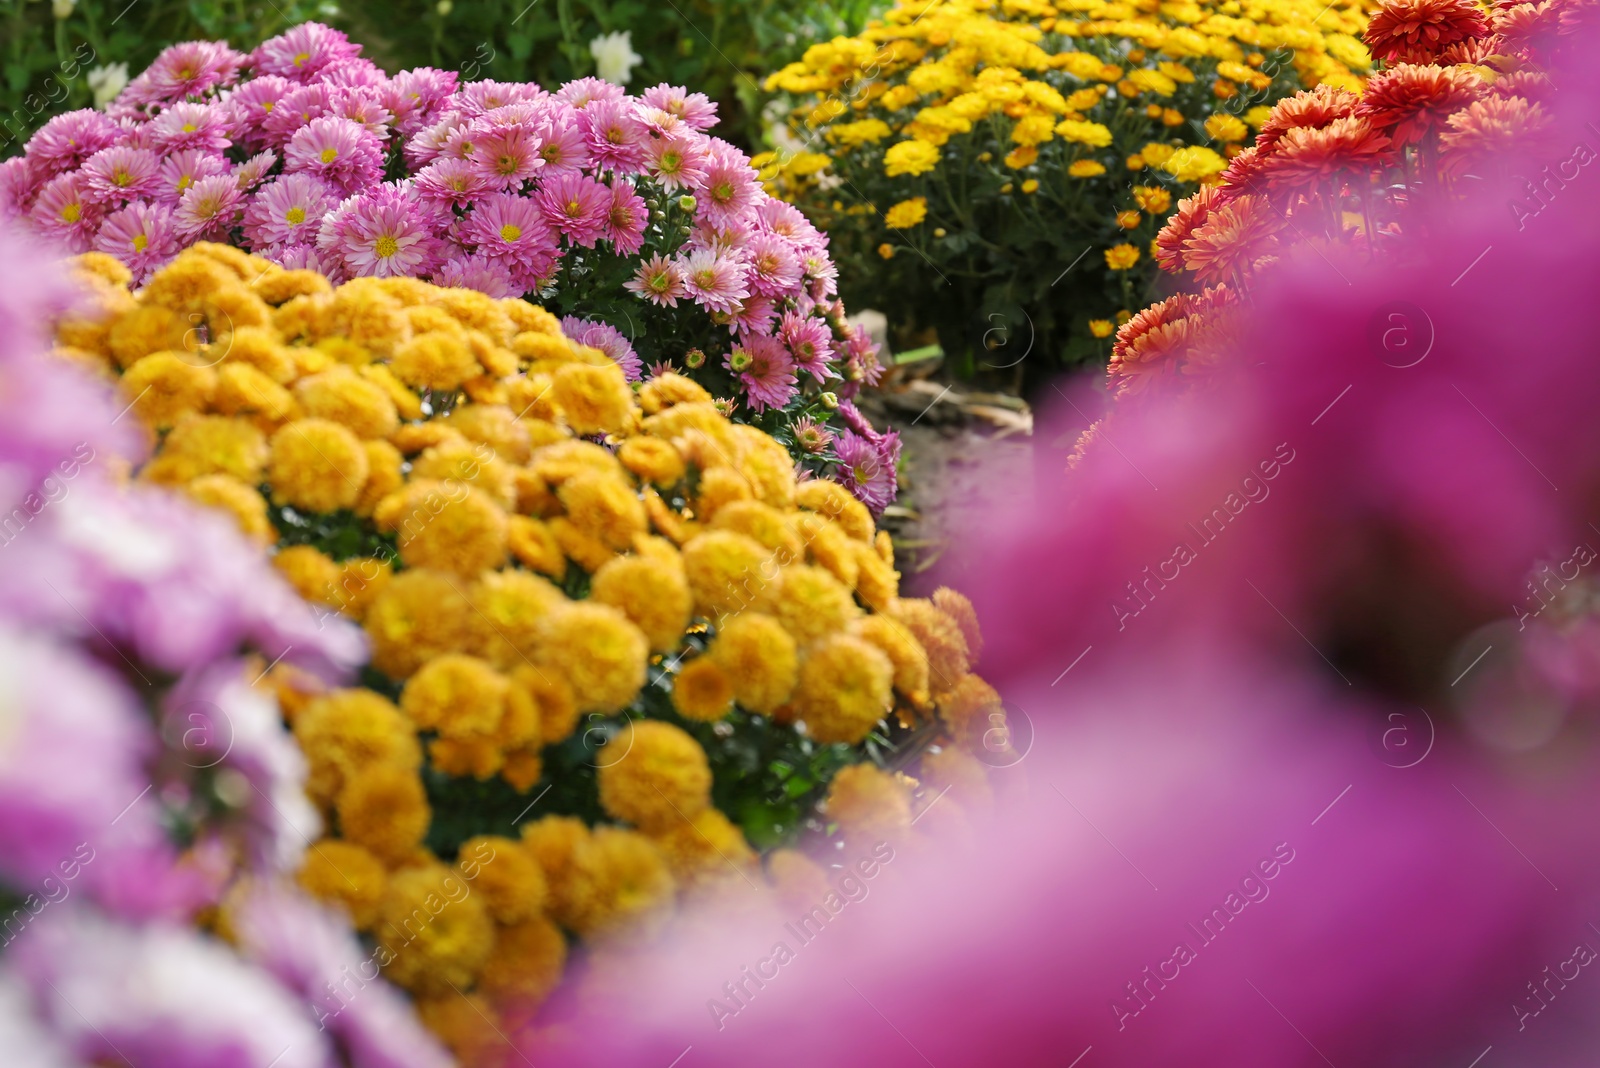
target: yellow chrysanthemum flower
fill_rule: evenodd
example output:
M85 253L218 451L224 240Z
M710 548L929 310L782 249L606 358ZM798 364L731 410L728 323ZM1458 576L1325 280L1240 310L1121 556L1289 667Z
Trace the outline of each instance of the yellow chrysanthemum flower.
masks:
M364 769L387 765L414 775L421 762L421 751L411 724L395 705L377 693L363 689L338 690L312 700L295 716L292 731L310 767L305 791L315 800L330 807L342 793L350 779Z
M359 499L369 472L367 453L357 435L339 424L319 419L300 419L283 426L271 439L268 478L275 500L311 512L332 512L353 507Z
M1140 251L1137 247L1130 244L1123 243L1111 247L1105 250L1104 259L1109 269L1116 271L1127 270L1133 267L1140 260Z
M1214 150L1201 146L1188 146L1174 152L1159 166L1180 181L1196 182L1220 172L1226 168L1228 162Z
M628 724L617 737L600 749L597 756L600 804L610 815L650 831L670 827L674 820L691 818L710 805L711 775L705 752L691 736L679 728L658 720L642 720Z
M1075 178L1088 178L1100 176L1106 173L1105 165L1093 160L1075 160L1068 167L1068 174Z
M716 808L706 808L691 818L678 820L668 827L650 836L663 853L671 871L680 886L691 888L704 882L715 882L730 876L738 878L754 871L757 858L740 829Z
M407 869L393 873L375 931L385 959L385 975L402 986L420 994L451 992L455 996L470 988L494 949L495 927L481 896L471 892L470 885L454 870L438 864Z
M893 775L867 762L840 769L830 784L826 802L828 816L839 824L846 834L865 843L875 840L893 840L904 835L910 827L911 816L909 789Z
M710 655L731 681L735 696L741 705L758 714L770 715L790 697L798 679L798 652L794 637L776 618L757 612L745 612L726 621L720 628L710 648Z
M407 570L393 577L374 598L366 613L365 628L372 643L372 666L394 678L404 679L429 660L444 653L472 650L481 647L482 622L472 608L460 582L446 574L425 569Z
M592 577L590 595L591 599L618 608L644 633L653 652L670 653L680 645L690 620L693 602L683 563L675 551L653 555L633 555L618 557L605 564Z
M431 820L431 812L422 783L416 772L385 762L356 771L347 781L339 794L336 806L341 836L362 846L390 866L400 865L419 847Z
M349 914L353 925L359 930L369 930L376 921L387 890L387 875L382 863L372 853L355 843L339 839L323 839L310 845L296 879L308 893L321 900L342 906Z
M686 719L712 723L726 716L732 709L734 698L734 683L711 656L700 656L682 666L674 676L671 700L675 711Z
M626 427L632 408L632 395L620 368L609 363L604 367L573 363L559 367L552 379L553 398L568 426L578 435L621 432Z
M544 916L532 916L525 921L502 927L496 932L494 948L478 976L478 987L494 999L514 1003L524 1011L537 1007L559 984L567 957L566 941L558 928Z
M927 216L927 202L925 197L916 197L895 204L884 214L884 225L890 229L908 229L921 223Z
M547 671L562 676L572 688L580 710L610 714L621 710L631 702L645 683L648 641L638 627L621 612L609 605L579 602L557 608L546 620L535 662Z
M845 630L860 613L850 591L826 569L807 565L790 565L782 568L772 591L771 602L773 613L803 648Z
M618 828L601 826L574 853L574 877L571 881L568 925L580 935L592 940L629 935L646 939L658 932L670 915L677 886L661 850L645 836Z
M474 892L483 896L486 909L497 924L505 925L520 924L537 916L547 904L548 888L543 871L521 842L499 836L482 835L466 839L458 850L456 869L470 885Z
M940 155L937 148L923 141L915 140L907 140L893 144L884 155L885 173L890 177L922 174L935 168L939 164Z
M801 665L793 705L793 716L803 722L809 735L823 744L841 742L858 744L890 710L892 702L893 665L883 651L859 638L841 634L828 638L812 650Z
M768 586L775 575L772 565L772 551L751 538L726 530L712 530L691 539L683 548L683 562L698 612L712 619L764 604Z

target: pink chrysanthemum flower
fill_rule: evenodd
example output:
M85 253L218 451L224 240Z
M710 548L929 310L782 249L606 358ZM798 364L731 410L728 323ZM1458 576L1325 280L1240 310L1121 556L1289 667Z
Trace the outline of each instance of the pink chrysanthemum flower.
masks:
M707 175L707 151L702 139L674 134L650 139L649 146L649 172L668 190L690 188L703 184Z
M617 255L630 256L640 251L649 218L648 210L644 200L629 186L619 181L612 187L610 204L606 215L604 236L612 242L613 250Z
M579 122L585 130L595 167L626 174L640 173L646 166L649 135L644 125L634 116L634 102L625 99L613 100L596 99L579 113Z
M202 178L229 173L231 168L224 156L194 150L173 153L162 159L159 166L157 183L149 194L162 203L175 206L186 191Z
M413 184L419 195L425 199L460 206L465 206L493 192L493 187L489 179L473 164L465 160L441 157L426 165L414 177Z
M403 153L412 170L420 168L444 155L445 147L457 131L466 129L473 121L459 111L447 111L433 123L416 132L404 146Z
M240 213L239 206L243 195L232 175L217 175L201 179L185 192L173 217L174 228L186 241L207 240L225 241Z
M676 307L679 298L687 296L680 267L675 261L656 253L639 265L633 278L623 286L641 298L659 306Z
M264 42L252 53L251 64L257 72L279 76L303 83L309 83L326 68L338 61L358 56L363 46L351 43L345 34L319 23L307 22L294 27L282 34Z
M591 162L590 148L587 136L574 115L569 114L553 118L539 128L542 141L540 153L545 163L541 176L545 181L557 175L581 173Z
M594 77L587 77L566 83L556 94L574 108L581 111L596 102L617 101L623 100L627 94L622 87L602 79Z
M307 174L281 175L262 187L247 207L244 216L244 233L252 248L313 243L323 219L338 203L331 190L317 178Z
M683 88L663 83L645 90L640 96L643 103L678 117L687 124L703 132L717 123L717 105L702 93L689 93Z
M286 145L292 137L314 120L332 114L332 91L323 83L296 87L283 96L269 112L262 123L263 138L267 144L278 147Z
M685 288L689 296L709 311L733 314L737 309L738 302L748 297L747 268L730 255L708 249L696 249L681 264Z
M760 201L755 214L758 226L793 241L797 246L809 246L819 237L818 233L802 213L791 204L768 196Z
M508 125L490 128L478 134L474 140L470 162L493 190L517 190L544 166L545 161L539 153L541 143L538 137L526 127Z
M85 162L79 173L84 180L83 193L99 203L117 202L154 194L159 187L159 156L150 150L118 145L101 150Z
M378 194L356 198L354 204L341 205L340 218L334 229L337 239L335 246L350 277L370 276L385 277L415 276L427 270L433 258L434 241L410 204L401 196Z
M562 333L575 343L599 349L621 368L629 381L639 381L642 373L642 361L626 337L609 324L568 316L561 320Z
M461 224L461 241L476 246L479 252L517 264L528 265L542 261L555 252L556 242L546 217L534 199L509 193L495 193L478 202Z
M498 299L522 296L524 290L516 285L506 264L481 253L465 254L458 253L449 258L431 280L436 285L477 290Z
M498 108L521 103L535 103L546 95L542 88L532 83L512 83L489 80L480 80L462 85L450 99L449 106L459 109L470 117L477 117Z
M838 480L877 517L894 500L897 490L896 462L900 451L899 435L892 431L883 434L875 441L847 429L839 431L836 442L836 453L839 463Z
M802 277L801 261L788 240L779 235L768 232L755 232L745 244L745 252L751 271L751 287L755 292L775 297L790 294L798 287Z
M286 152L285 171L310 173L345 193L356 193L375 184L381 175L382 155L378 140L360 125L348 119L333 117L323 117L314 120L291 138Z
M833 340L831 332L826 323L814 317L799 315L793 312L786 312L782 319L779 335L792 355L797 367L804 370L820 383L834 376L828 365L834 357Z
M384 105L394 117L395 127L402 136L412 135L436 121L445 102L456 89L457 73L428 67L421 67L397 73L383 89Z
M728 226L740 221L762 198L762 191L755 172L742 152L725 143L714 139L708 156L705 177L695 190L699 204L696 213L718 226Z
M146 70L133 80L118 97L112 110L112 117L138 114L149 105L164 105L205 94L211 89L232 85L248 57L219 42L197 42L179 43L164 49Z
M115 143L120 132L118 126L103 113L92 109L82 109L55 116L29 138L25 146L25 153L39 175L49 177L77 167L95 153Z
M781 343L772 337L753 336L724 359L724 366L735 373L746 388L746 404L757 413L770 408L783 408L798 393L792 359Z
M223 106L181 102L167 108L150 123L150 132L153 145L158 151L167 152L185 150L220 152L230 146L231 141L227 134L228 112Z
M796 421L791 428L794 440L807 454L818 455L824 453L834 442L834 434L810 415Z
M135 202L107 216L93 242L93 249L116 257L133 273L135 284L141 284L176 255L181 246L173 230L171 210L164 205L142 202Z
M0 162L0 222L25 217L40 189L40 184L35 178L29 160L25 157L16 157Z
M382 90L373 85L330 89L330 114L349 119L361 125L381 141L387 139L393 116L383 103Z
M317 80L334 88L381 88L388 83L388 75L373 62L362 57L340 59L330 64L318 75Z
M251 191L262 181L276 164L278 157L272 150L266 150L253 156L236 167L233 172L235 180L242 191Z
M736 218L724 224L712 220L709 216L702 215L696 219L691 235L686 244L691 249L701 248L738 253L743 260L743 250L752 236L752 230L745 218Z
M534 197L551 227L565 236L572 245L592 248L604 233L612 196L607 186L585 175L577 174L563 174L544 184Z
M43 187L33 205L30 216L36 230L73 252L84 252L90 249L102 217L99 207L84 198L81 191L81 181L78 175L69 173L57 176Z
M769 297L759 294L753 294L740 302L737 311L730 316L726 316L729 329L735 336L766 335L771 334L773 325L778 316L773 300ZM714 315L713 318L720 322L724 316Z
M825 301L837 294L837 267L825 253L820 251L806 256L802 262L806 277L811 283L810 292L813 299L819 302Z
M235 139L250 144L259 143L265 139L263 128L269 116L283 99L296 88L295 83L274 75L263 75L251 79L232 90L222 99L221 104L227 111L231 119L230 132Z

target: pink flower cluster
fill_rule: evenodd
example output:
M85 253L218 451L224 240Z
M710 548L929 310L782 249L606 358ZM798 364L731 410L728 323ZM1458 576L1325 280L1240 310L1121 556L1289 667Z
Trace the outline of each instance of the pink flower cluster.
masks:
M422 1029L396 991L377 983L319 1034L319 996L361 949L345 918L328 915L289 931L272 919L288 910L315 914L320 907L284 887L319 830L320 818L304 793L305 763L261 677L269 663L294 664L334 683L365 657L361 633L349 624L325 625L229 522L161 489L120 484L116 465L138 458L142 440L110 388L47 354L45 315L62 312L70 298L39 249L0 228L0 542L0 901L0 1064L41 1066L104 1062L177 1065L276 1064L281 1068L442 1068L450 1061ZM194 929L195 913L218 904L227 893L238 949Z
M637 378L643 370L636 343L661 362L696 347L723 357L748 408L757 414L831 387L847 398L881 374L872 342L846 321L826 240L796 209L767 195L743 151L705 132L716 123L716 106L703 95L662 84L633 97L611 83L586 77L551 93L534 84L481 81L458 85L456 74L425 68L387 76L340 32L306 22L245 55L221 43L195 42L169 47L102 113L85 109L54 118L29 141L25 155L0 166L0 217L19 216L65 249L106 251L130 266L140 281L198 239L232 242L289 267L312 267L337 281L359 276L413 276L503 297L534 293L565 311L605 307L608 321L582 330Z

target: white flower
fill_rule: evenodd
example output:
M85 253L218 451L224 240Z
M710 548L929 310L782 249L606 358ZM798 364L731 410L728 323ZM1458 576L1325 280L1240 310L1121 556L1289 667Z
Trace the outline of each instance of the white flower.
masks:
M596 62L597 75L606 81L625 86L630 79L632 67L642 62L642 57L631 49L631 31L621 31L596 37L590 42L589 49Z
M76 0L53 0L52 7L52 11L55 19L59 20L63 20L71 16L76 6Z
M125 62L98 66L89 71L87 77L89 86L94 95L94 103L96 107L105 108L117 97L129 81L128 67Z

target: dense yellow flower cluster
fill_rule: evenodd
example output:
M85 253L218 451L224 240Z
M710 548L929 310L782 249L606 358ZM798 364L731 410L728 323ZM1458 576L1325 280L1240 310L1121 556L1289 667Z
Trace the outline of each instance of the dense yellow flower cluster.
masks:
M300 879L317 896L342 904L375 945L386 975L413 993L424 1018L468 1057L460 994L487 1016L535 1007L561 978L569 934L593 942L660 931L684 896L762 868L740 829L712 805L713 768L687 725L761 714L821 744L860 742L888 716L931 729L944 747L932 770L957 761L981 782L980 753L1004 716L995 692L971 672L982 643L970 602L948 589L929 599L901 598L889 540L850 492L832 481L798 480L790 454L764 432L728 421L699 384L664 374L633 390L604 354L567 342L553 317L535 305L402 279L352 281L336 288L315 273L285 270L223 246L197 244L132 295L125 269L93 253L76 262L96 301L59 324L58 351L112 376L157 443L138 475L228 511L305 597L360 622L371 640L371 664L394 688L316 691L283 667L270 674L309 765L308 794L338 831L312 848ZM448 861L425 846L435 819L429 790L438 777L504 782L526 794L544 777L545 748L572 739L585 715L609 732L596 760L599 807L620 827L551 816L523 826L520 837L474 836ZM835 784L826 815L844 834L905 835L914 781L859 765ZM366 539L343 560L293 538L294 524L340 519ZM653 707L646 686L671 695Z

